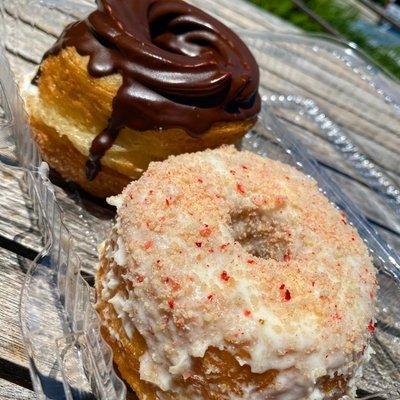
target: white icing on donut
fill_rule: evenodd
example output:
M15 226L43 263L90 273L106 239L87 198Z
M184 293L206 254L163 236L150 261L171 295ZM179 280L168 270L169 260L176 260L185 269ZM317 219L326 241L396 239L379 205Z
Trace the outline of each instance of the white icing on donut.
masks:
M129 270L122 278L134 285L128 297L119 292L110 301L131 338L134 326L145 339L148 349L139 362L141 378L155 384L162 390L178 391L173 378L190 373L191 357L203 357L208 348L213 347L231 352L241 365L247 364L255 374L274 369L280 371L273 385L262 391L244 387L245 399L321 399L323 395L317 381L321 377L334 374L355 375L364 358L363 354L373 328L374 303L376 292L375 272L365 246L355 230L318 190L316 183L288 165L226 147L221 149L169 158L165 163L152 163L141 179L129 185L120 197L111 201L118 206L117 237L113 252L103 255ZM107 273L104 288L115 288L117 283L113 274ZM107 289L101 294L107 300Z
M116 263L120 266L124 266L126 262L126 253L125 246L121 237L118 237L117 242L117 246L118 250L114 253L113 257Z

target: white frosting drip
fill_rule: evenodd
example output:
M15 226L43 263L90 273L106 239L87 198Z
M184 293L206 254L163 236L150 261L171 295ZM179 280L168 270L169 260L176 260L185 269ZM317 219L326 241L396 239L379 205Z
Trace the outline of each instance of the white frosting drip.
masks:
M122 196L114 196L107 198L107 200L106 200L108 204L114 206L118 208L122 205L123 201L123 200Z
M116 263L120 266L124 266L126 262L126 252L124 244L121 238L119 237L118 236L117 243L117 250L114 254L113 257Z
M122 321L123 326L126 333L130 340L132 339L134 330L135 328L129 316L129 312L126 310L129 310L129 304L126 298L120 293L118 293L108 301L112 304L118 316Z

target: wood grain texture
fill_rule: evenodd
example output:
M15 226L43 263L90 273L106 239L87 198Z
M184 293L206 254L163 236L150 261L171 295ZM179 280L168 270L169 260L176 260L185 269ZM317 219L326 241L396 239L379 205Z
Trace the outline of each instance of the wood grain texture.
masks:
M42 250L44 244L42 240L36 217L30 200L22 187L23 183L23 174L15 172L0 164L0 220L0 237L19 245L18 253L26 257L32 258ZM65 222L78 245L77 251L85 262L84 269L88 272L92 272L97 260L97 246L109 230L113 216L113 210L94 203L88 198L83 198L76 189L67 186L68 190L55 186L56 196L65 214Z
M349 199L351 199L360 210L370 221L386 227L396 232L400 235L400 222L383 197L379 194L375 192L368 186L366 181L350 167L328 142L308 129L290 122L285 122L284 126L296 135L297 139L302 143L317 160L331 179L336 182Z
M296 137L318 161L338 170L347 175L353 179L368 185L368 181L354 169L351 165L346 162L341 153L337 151L332 143L330 143L326 136L321 134L321 130L317 129L315 124L310 122L305 118L298 118L295 116L288 118L286 112L278 112L277 114L281 117L280 120L286 128L290 130ZM396 166L396 160L399 156L394 152L390 152L383 148L379 148L377 144L373 145L366 141L369 145L374 147L382 155L384 155L384 159L380 161L378 165L394 180L399 180L400 176L393 172L388 172L388 164ZM346 133L351 132L350 128L346 128Z
M0 236L13 241L27 248L37 252L42 248L42 239L38 228L35 223L36 219L30 201L24 193L20 185L23 176L22 174L0 166Z
M64 210L64 221L75 241L75 247L83 262L83 270L87 273L91 274L95 270L98 259L97 247L106 237L111 228L113 222L114 212L113 207L106 207L95 203L84 193L71 184L63 188L56 186L56 196L62 209ZM107 203L103 202L104 206Z
M28 267L29 261L9 251L0 248L0 258L1 262L0 277L0 358L11 362L19 366L28 367L28 359L23 345L19 322L19 301L20 293L24 279L25 273Z
M286 76L293 72L286 72L283 76L279 70L285 66L279 63L273 67L271 63L262 65L261 77L269 84L263 86L267 93L275 92L300 95L306 98L312 98L329 117L344 128L355 142L364 145L368 142L370 146L365 146L364 150L377 164L381 163L381 155L391 154L391 158L386 163L385 167L396 174L400 173L399 165L393 161L400 147L400 133L398 121L399 115L385 113L377 108L375 112L374 102L364 104L362 110L349 105L349 100L354 93L344 94L341 90L336 90L329 94L330 89L329 85L322 85L307 83L307 85L300 84L307 76L295 71L289 80ZM367 99L372 95L367 92L361 92L358 96L364 95ZM371 146L377 152L371 151Z
M3 400L33 400L37 398L34 392L18 385L12 383L4 379L0 379L0 399Z

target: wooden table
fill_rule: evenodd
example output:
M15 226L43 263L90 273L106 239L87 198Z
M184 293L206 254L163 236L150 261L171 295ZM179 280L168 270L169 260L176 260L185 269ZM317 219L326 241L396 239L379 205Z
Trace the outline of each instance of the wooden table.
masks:
M29 263L36 256L43 246L42 239L28 198L23 194L13 171L6 168L1 168L0 189L0 305L0 399L34 399L28 367L28 360L22 344L18 318L19 295ZM399 221L380 195L369 188L364 178L348 165L328 142L327 138L320 136L311 125L291 122L290 127L307 146L327 172L357 204L369 221L393 247L400 249L400 225ZM325 99L322 95L319 102L334 112L354 142L396 183L400 185L400 131L398 115L372 116L367 122L364 116L358 116L346 106L335 104L335 99L329 98L329 93ZM90 280L96 261L96 243L100 238L88 233L97 230L91 228L97 226L109 226L114 213L100 201L78 192L54 176L53 181L56 185L57 196L62 207L67 210L76 209L77 201L81 208L81 214L67 212L67 224L79 244L79 250L86 260L85 271ZM212 7L221 19L235 27L270 32L298 32L296 28L279 19L260 10L242 0L205 0L200 2L205 8ZM262 70L263 79L274 79L275 91L284 91L287 83L280 80L278 71L266 71ZM14 65L34 66L26 55L17 53L13 48L9 47L9 56ZM6 149L1 149L0 154L0 161L10 162L14 156ZM6 21L13 18L12 12L6 11ZM350 75L342 79L352 80Z

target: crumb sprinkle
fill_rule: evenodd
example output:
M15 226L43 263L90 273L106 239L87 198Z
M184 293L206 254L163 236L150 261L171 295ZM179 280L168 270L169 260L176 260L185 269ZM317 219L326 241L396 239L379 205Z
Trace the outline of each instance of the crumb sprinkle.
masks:
M223 270L220 276L220 278L224 281L228 281L230 278L229 273L228 275L227 271Z

